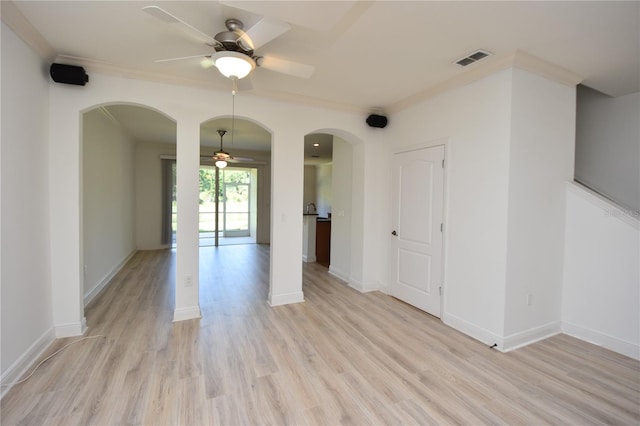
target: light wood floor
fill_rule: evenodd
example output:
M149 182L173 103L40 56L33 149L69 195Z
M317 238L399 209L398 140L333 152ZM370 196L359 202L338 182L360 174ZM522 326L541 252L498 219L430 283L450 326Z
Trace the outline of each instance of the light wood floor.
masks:
M1 402L1 425L101 425L124 424L172 425L227 425L450 424L609 424L636 425L640 423L640 362L562 335L504 355L449 328L436 319L381 293L359 294L327 274L326 269L310 263L304 266L305 303L271 308L266 302L268 290L268 247L249 245L201 249L201 300L203 319L172 323L175 252L139 252L109 286L86 310L90 334L107 336L77 343L44 364L28 382L14 387ZM57 340L50 353L73 339Z

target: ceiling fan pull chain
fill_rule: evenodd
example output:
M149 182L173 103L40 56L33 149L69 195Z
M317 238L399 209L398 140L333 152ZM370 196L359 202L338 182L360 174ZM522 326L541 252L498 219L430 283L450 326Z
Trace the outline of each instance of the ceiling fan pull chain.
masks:
M231 77L232 83L232 94L234 97L238 90L238 88L237 84L238 78L234 76Z

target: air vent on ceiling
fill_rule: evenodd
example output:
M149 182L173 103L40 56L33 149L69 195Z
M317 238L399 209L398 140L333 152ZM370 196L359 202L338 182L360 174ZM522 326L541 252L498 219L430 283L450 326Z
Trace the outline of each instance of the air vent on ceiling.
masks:
M471 64L481 60L492 54L488 52L483 50L478 50L456 61L455 63L462 66L467 66Z

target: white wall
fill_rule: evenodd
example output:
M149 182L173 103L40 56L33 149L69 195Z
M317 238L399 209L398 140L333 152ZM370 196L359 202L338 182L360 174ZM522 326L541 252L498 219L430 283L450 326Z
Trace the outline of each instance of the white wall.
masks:
M136 250L135 189L134 152L135 142L115 121L107 116L99 108L83 113L82 167L83 173L83 230L84 298L86 304L102 289L132 255Z
M259 165L257 168L257 178L258 182L257 195L258 211L256 237L256 242L259 244L270 244L271 232L271 163L269 158L266 165Z
M1 283L1 343L0 362L2 383L14 381L30 363L54 338L53 328L50 268L50 249L60 250L65 242L50 241L49 226L49 141L48 137L49 119L49 89L48 64L39 57L2 23L1 28L2 49L1 54L2 117L0 155L1 209Z
M503 336L507 232L509 155L512 82L512 71L506 70L437 96L395 115L391 123L393 132L388 136L389 151L394 152L410 146L446 143L446 167L445 249L443 321L489 344L493 344ZM390 237L390 221L384 228L387 241Z
M565 192L564 182L572 180L573 174L575 114L575 89L522 70L514 69L511 116L511 142L509 148L509 186L507 260L505 304L505 350L560 332L560 320L563 256ZM526 304L529 296L531 305Z
M162 180L161 155L175 156L177 147L173 144L166 144L146 142L138 142L135 147L135 160L136 216L136 245L139 250L150 250L166 248L161 241L162 231Z
M304 165L304 175L303 204L302 208L304 213L306 213L306 206L310 203L314 203L317 207L316 182L316 165Z
M333 189L333 166L330 162L325 164L320 164L316 166L316 187L317 211L320 217L328 217L328 213L332 213L333 195L332 191Z
M640 221L615 205L583 187L570 182L566 186L566 218L564 282L562 298L562 328L565 333L592 342L640 360Z
M496 343L501 350L508 350L560 331L560 308L564 223L564 182L572 177L575 110L575 88L513 67L430 99L394 116L391 152L410 146L427 146L446 143L446 178L444 297L442 318L444 322L490 345ZM526 303L530 293L532 305Z
M364 158L365 154L364 146L361 144L352 146L352 182L351 186L352 200L351 205L352 213L351 218L350 241L351 245L350 262L350 270L349 285L354 288L365 291L364 278L365 271L362 269L365 243L365 237L364 233L365 225L362 220L357 219L362 216L362 211L365 206L365 194L357 189L363 187L365 175L364 165L363 162L356 162L355 159L360 158ZM377 290L384 288L384 281L377 277L381 282L371 286Z
M580 86L578 90L575 177L579 181L630 209L640 211L640 92L616 98L610 97L584 86Z
M348 281L351 274L350 268L352 199L351 183L352 179L352 167L353 157L351 144L334 135L333 142L332 187L331 251L330 266L330 272L343 280Z

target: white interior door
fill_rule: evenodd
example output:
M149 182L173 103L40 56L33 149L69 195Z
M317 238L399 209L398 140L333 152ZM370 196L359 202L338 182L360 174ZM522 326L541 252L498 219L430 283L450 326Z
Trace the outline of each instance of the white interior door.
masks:
M444 146L440 145L394 155L393 174L393 185L394 193L391 268L391 295L440 318L441 304L442 264L443 238L442 225L444 194Z

